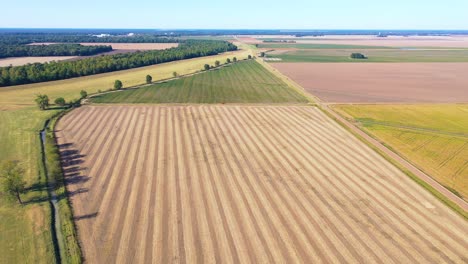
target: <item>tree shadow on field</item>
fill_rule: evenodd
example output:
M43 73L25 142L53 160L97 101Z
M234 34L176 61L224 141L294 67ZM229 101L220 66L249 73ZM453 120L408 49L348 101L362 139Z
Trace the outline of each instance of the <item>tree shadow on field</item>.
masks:
M89 219L97 217L98 213L99 212L97 212L93 213L79 216L75 216L73 219L76 221L84 220L85 219Z
M65 143L58 145L60 151L61 163L64 175L64 179L67 186L76 185L78 189L74 190L68 190L71 188L67 188L69 196L75 195L87 192L89 190L81 187L82 185L90 180L90 177L84 175L86 168L82 166L84 159L85 155L81 154L79 150L75 148L73 143ZM75 189L74 187L70 189Z

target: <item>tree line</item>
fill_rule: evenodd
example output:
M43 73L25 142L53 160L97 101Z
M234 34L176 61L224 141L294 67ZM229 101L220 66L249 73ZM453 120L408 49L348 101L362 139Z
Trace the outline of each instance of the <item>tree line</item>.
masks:
M13 45L24 44L48 42L61 43L75 43L88 42L97 43L95 42L104 43L175 43L182 42L182 40L176 38L157 35L148 34L134 35L130 36L124 35L115 35L99 37L91 35L75 34L62 34L45 33L41 34L0 34L0 43Z
M65 79L102 73L122 70L168 62L205 56L215 55L223 52L237 50L237 47L231 43L225 41L203 40L188 40L176 47L164 50L157 50L120 54L87 58L74 61L67 61L29 64L21 66L14 66L0 68L0 86L7 86Z
M0 58L15 57L40 56L86 56L95 55L100 53L112 51L112 47L104 45L92 46L85 46L78 44L64 44L42 45L14 45L0 44Z

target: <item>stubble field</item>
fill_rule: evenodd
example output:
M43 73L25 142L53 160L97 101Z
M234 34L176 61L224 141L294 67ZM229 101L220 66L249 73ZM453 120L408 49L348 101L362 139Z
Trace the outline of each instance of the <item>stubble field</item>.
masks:
M282 73L298 83L309 92L326 102L335 103L387 103L391 102L404 103L443 103L468 102L468 76L466 72L468 63L325 63L272 63L271 65Z
M306 261L311 262L390 263L396 260L401 263L467 262L468 226L464 220L314 107L302 106L147 106L88 106L75 110L60 121L57 130L69 190L85 258L89 263L167 263L171 262L192 263L288 263Z

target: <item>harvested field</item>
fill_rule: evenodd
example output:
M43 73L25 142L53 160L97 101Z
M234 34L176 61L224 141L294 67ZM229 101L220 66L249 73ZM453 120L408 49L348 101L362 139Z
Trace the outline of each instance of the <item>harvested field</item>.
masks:
M0 59L0 67L7 67L11 65L14 66L20 66L25 65L29 63L42 63L54 61L70 60L71 59L80 58L77 56L52 56L48 57L13 57Z
M113 49L118 50L161 50L179 46L178 45L178 43L79 43L82 45L87 46L108 45L112 46Z
M308 91L324 101L334 103L384 103L393 102L416 103L441 103L468 102L468 76L465 71L468 67L468 63L332 63L328 64L320 63L272 63L271 65L284 74L298 83Z
M314 107L296 106L147 106L85 106L73 111L59 122L57 133L77 225L86 260L90 263L274 263L320 262L375 263L426 263L448 262L463 263L468 259L468 223Z
M101 45L110 46L115 50L129 50L133 51L140 50L159 50L166 49L179 46L178 45L178 43L101 43L95 42L97 43L78 43L84 46L97 46ZM44 42L46 43L34 43L29 45L41 45L62 44L60 43Z

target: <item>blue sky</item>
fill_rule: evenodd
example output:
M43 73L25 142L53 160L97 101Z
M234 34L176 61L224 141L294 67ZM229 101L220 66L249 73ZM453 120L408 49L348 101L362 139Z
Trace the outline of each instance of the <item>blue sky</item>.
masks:
M319 1L307 0L271 1L248 0L224 1L202 1L176 0L172 1L130 0L125 1L91 0L70 1L64 0L21 0L16 1L2 1L1 5L0 27L93 28L160 28L164 29L185 28L234 29L421 29L468 29L468 0L329 0Z

